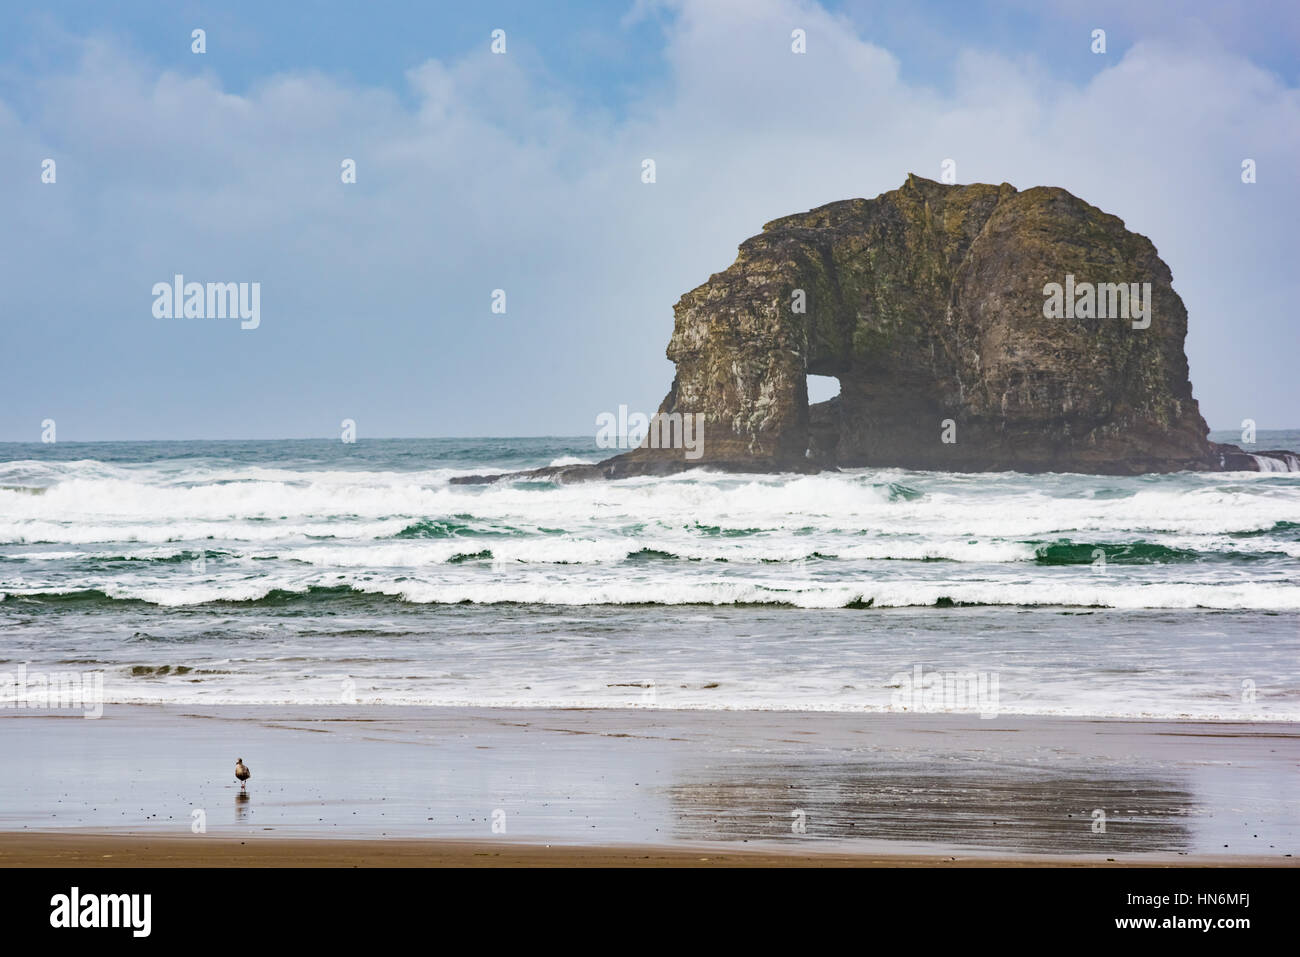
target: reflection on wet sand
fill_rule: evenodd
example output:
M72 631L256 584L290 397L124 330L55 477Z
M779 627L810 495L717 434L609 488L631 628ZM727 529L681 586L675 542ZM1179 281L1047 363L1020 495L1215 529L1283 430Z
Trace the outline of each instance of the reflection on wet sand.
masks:
M1281 864L1300 860L1300 729L1283 724L1008 717L990 721L968 715L554 709L226 708L176 710L144 706L107 711L100 721L19 714L0 719L0 745L15 752L15 761L41 761L42 774L0 778L0 832L45 828L191 830L192 821L177 809L208 809L207 834L441 839L658 846L718 841L773 850L980 857L1040 853L1099 859L1241 857ZM275 775L258 786L256 804L233 783L219 760L234 743ZM492 831L492 813L504 809L509 830Z
M1033 853L1181 852L1193 846L1188 816L1198 813L1197 802L1187 783L1172 775L1163 778L1148 771L1089 768L978 767L962 761L940 771L932 762L786 764L761 768L749 765L698 770L668 790L675 814L675 837L684 840L709 841L790 839L844 842L870 840L964 846Z

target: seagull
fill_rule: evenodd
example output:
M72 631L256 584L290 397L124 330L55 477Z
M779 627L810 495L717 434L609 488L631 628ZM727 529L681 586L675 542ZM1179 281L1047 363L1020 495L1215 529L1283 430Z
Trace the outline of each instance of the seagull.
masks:
M241 788L246 786L246 782L251 776L251 772L243 763L241 758L237 758L237 762L235 768L235 778L241 782Z

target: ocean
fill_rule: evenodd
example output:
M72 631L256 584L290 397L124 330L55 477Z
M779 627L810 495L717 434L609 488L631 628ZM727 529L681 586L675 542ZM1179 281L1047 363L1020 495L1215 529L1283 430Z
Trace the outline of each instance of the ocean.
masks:
M536 480L452 486L452 476L599 460L607 454L587 438L0 444L0 673L102 672L109 703L232 704L360 704L606 708L984 712L990 701L906 692L949 675L979 675L1000 714L1300 721L1300 473L1188 473L1133 477L943 473L864 469L808 476L696 474L561 486ZM1257 447L1300 449L1300 431L1259 432Z

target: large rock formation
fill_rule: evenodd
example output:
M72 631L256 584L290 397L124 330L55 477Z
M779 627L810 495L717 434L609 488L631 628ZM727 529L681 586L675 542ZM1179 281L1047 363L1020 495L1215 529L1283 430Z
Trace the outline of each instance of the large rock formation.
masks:
M1151 241L1125 229L1123 222L1060 189L981 185L947 186L911 175L902 187L871 200L847 200L772 222L741 246L736 263L680 299L668 355L677 365L677 375L660 411L705 413L704 460L720 466L761 463L775 471L814 458L825 465L902 467L966 471L997 470L1129 473L1217 467L1191 387L1183 347L1188 316ZM1064 283L1068 274L1081 283L1152 283L1151 323L1143 330L1120 318L1045 319L1045 284ZM838 400L809 409L806 375L837 376L842 387ZM681 451L642 449L628 458L681 458ZM795 312L796 290L804 290L806 313Z
M679 299L667 354L678 368L659 413L703 416L702 455L690 460L680 448L642 447L592 467L546 471L563 479L667 472L697 465L753 472L878 465L959 471L1066 471L1116 474L1251 467L1252 459L1233 447L1214 446L1192 393L1184 347L1188 316L1167 267L1147 238L1127 230L1121 220L1058 188L941 184L912 175L903 186L871 200L851 199L773 221L741 245L735 263ZM1149 321L1112 317L1045 318L1045 286L1065 283L1149 285ZM840 397L809 407L807 375L837 376Z

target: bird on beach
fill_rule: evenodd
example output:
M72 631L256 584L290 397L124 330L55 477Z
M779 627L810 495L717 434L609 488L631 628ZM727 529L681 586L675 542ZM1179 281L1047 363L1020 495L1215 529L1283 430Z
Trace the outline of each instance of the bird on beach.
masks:
M241 758L237 758L237 762L235 768L235 778L241 782L241 788L246 786L247 780L251 777L251 773L248 767L244 765Z

